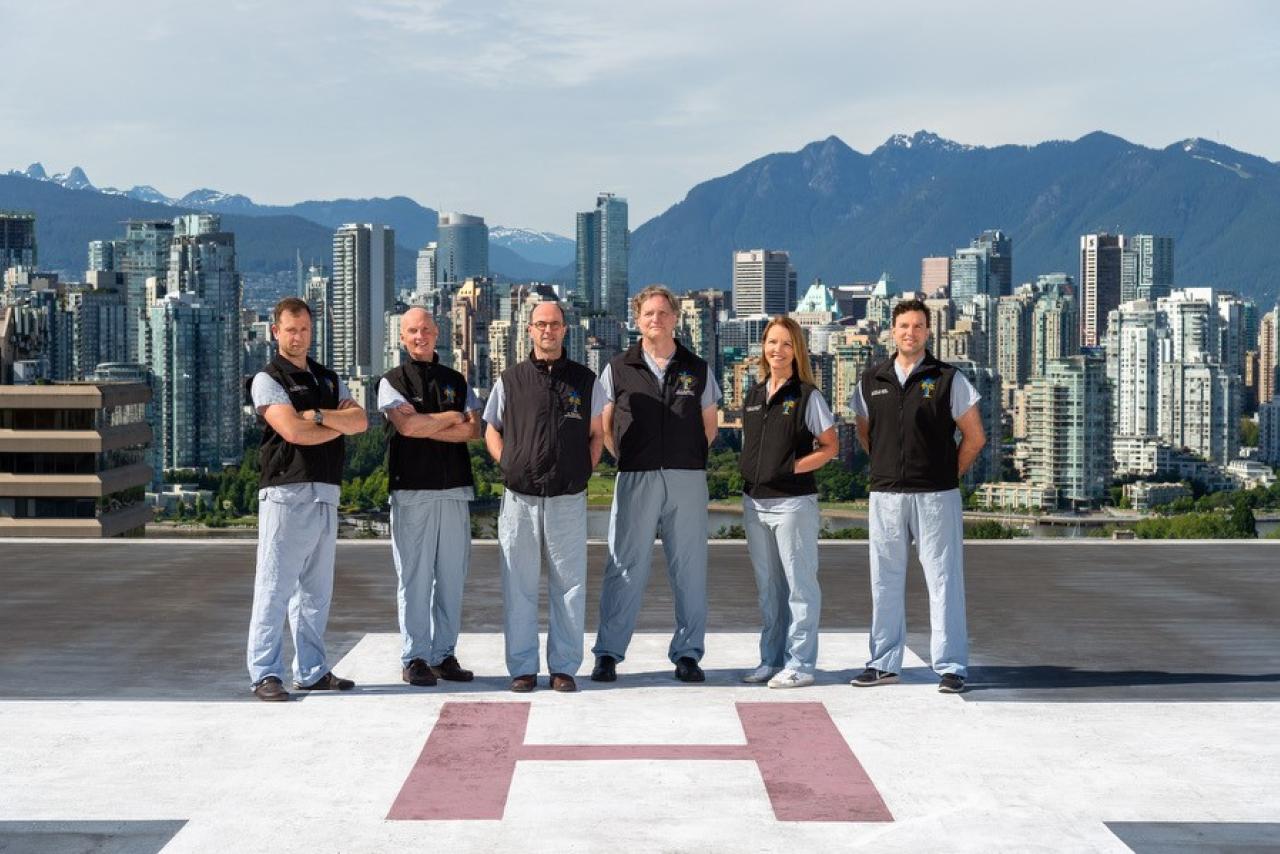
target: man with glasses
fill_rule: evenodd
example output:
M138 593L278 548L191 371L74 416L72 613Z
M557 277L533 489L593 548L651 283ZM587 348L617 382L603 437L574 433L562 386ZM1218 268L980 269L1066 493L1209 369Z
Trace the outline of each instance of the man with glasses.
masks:
M546 301L533 308L528 331L534 346L529 358L507 369L495 384L484 412L486 446L502 471L505 485L498 525L504 600L504 636L511 691L523 693L535 690L539 671L538 594L543 548L549 557L549 628L546 655L551 689L568 693L577 689L574 677L582 662L585 618L586 556L586 485L604 446L600 415L604 395L592 370L567 358L563 345L566 329L563 310L558 302Z
M722 395L705 362L674 339L678 311L674 295L664 286L649 286L633 297L632 310L642 340L606 365L600 378L606 401L601 415L605 443L618 462L609 533L609 557L604 576L592 681L615 682L617 663L623 660L632 637L650 571L655 537L661 533L675 609L676 627L667 653L681 682L704 682L705 676L698 662L703 657L707 607L706 586L708 505L706 470L708 450L717 433L717 404Z

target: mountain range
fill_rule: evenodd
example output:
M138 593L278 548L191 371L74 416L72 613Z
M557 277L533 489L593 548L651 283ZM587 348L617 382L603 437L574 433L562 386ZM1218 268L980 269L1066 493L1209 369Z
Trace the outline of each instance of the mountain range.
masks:
M23 170L0 175L0 207L36 211L41 265L51 269L79 270L83 267L87 241L121 236L120 221L131 218L170 218L181 212L216 212L222 216L224 227L236 233L238 260L242 271L263 272L293 269L296 250L304 257L328 265L334 228L349 222L376 222L394 227L398 246L397 268L402 278L412 278L417 250L438 236L438 212L407 197L306 201L286 206L256 204L248 196L203 188L172 198L145 184L126 190L94 186L80 166L50 176L39 162ZM551 278L574 260L574 242L559 235L519 228L494 226L490 235L490 269L512 279ZM58 190L84 192L68 196Z
M1215 285L1272 303L1280 285L1280 165L1205 139L1190 139L1154 150L1099 131L1074 140L991 147L966 146L924 131L894 136L869 154L859 153L834 136L792 152L767 155L727 175L696 185L680 203L634 230L631 246L631 282L664 282L677 290L730 284L733 249L789 249L801 288L815 276L829 283L874 280L887 271L902 291L918 287L921 257L950 254L987 228L999 228L1012 238L1014 283L1056 270L1078 276L1080 235L1094 231L1161 234L1175 237L1175 282L1184 285Z
M873 280L886 271L903 290L917 287L922 256L949 255L985 229L999 228L1012 238L1015 283L1049 272L1078 273L1079 235L1095 231L1160 234L1175 237L1175 282L1182 285L1215 285L1272 304L1280 284L1280 164L1197 137L1154 150L1099 131L1074 140L990 147L966 145L923 131L893 137L866 155L832 136L792 152L768 154L727 175L696 184L678 204L633 230L629 276L633 289L658 281L677 289L730 286L733 249L788 249L802 287L816 276L830 283ZM50 177L38 163L0 177L0 208L36 211L41 267L77 271L83 266L86 241L120 236L122 219L172 216L181 211L216 211L223 215L224 227L237 233L240 268L248 272L292 269L296 250L306 259L328 263L333 229L344 222L382 222L396 228L400 277L411 277L416 249L437 236L437 212L406 197L309 201L286 206L257 205L244 195L201 189L173 199L146 185L120 190L94 187L80 167ZM574 242L555 234L495 226L491 228L491 269L512 279L570 280Z

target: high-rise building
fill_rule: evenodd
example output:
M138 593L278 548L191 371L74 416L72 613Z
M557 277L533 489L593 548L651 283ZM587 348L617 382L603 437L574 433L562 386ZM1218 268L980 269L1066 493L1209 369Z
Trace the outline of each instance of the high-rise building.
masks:
M440 212L438 219L438 236L435 259L435 274L437 286L451 292L468 278L483 278L489 276L489 230L483 217L453 212Z
M394 305L394 263L395 249L394 230L381 224L347 224L338 229L334 234L330 316L332 320L332 369L342 376L368 375L377 376L384 372L383 362L385 347L385 312Z
M921 271L920 290L927 295L931 296L940 291L945 291L949 288L951 279L951 257L926 257L922 258Z
M971 247L957 249L951 263L951 278L948 294L956 300L965 300L979 293L985 293L988 279L987 254L984 250Z
M216 450L198 452L210 459L231 460L238 458L243 446L240 411L242 398L243 350L240 344L240 321L242 282L237 267L235 234L221 230L221 218L215 214L192 214L174 219L174 235L170 241L166 293L171 294L190 294L197 303L213 313L217 346L204 357L213 362L216 388L203 390L213 402L211 408L204 410L201 439L216 446ZM147 315L166 318L170 315Z
M129 350L133 361L145 362L140 322L144 320L148 306L146 289L148 277L166 280L170 256L169 245L174 235L174 223L170 220L131 220L126 223L126 234L121 246L117 245L114 257L115 269L125 275L126 304L130 319Z
M1174 282L1174 238L1145 234L1122 237L1121 278L1121 303L1137 299L1156 299L1168 295Z
M1258 394L1260 403L1269 401L1277 395L1280 363L1280 305L1263 315L1260 321L1257 341L1258 353Z
M489 324L495 315L496 301L492 279L480 277L466 279L457 289L453 296L451 312L453 367L464 376L473 388L484 390L491 387L493 378L490 373L489 346Z
M1057 489L1060 501L1076 506L1094 504L1105 496L1111 472L1110 392L1103 360L1082 355L1051 361L1047 366L1044 376L1031 381L1027 390L1027 423L1029 451L1027 466L1029 480L1038 487Z
M1145 437L1157 435L1159 426L1158 413L1161 352L1171 352L1172 344L1166 315L1158 311L1155 301L1138 300L1125 303L1110 313L1106 344L1108 377L1113 389L1112 404L1112 422L1114 435L1124 437Z
M430 242L418 252L417 257L415 276L415 291L419 294L431 294L435 292L437 285L437 258L438 242Z
M0 211L0 274L11 267L36 268L38 259L35 226L35 213L25 213Z
M969 357L983 367L994 367L996 360L997 342L997 319L998 297L985 293L976 295L959 303L957 307L957 326L966 321L973 338Z
M64 295L64 309L72 327L71 374L75 380L88 380L95 372L99 364L127 362L128 320L123 289L78 287L69 287Z
M310 266L306 281L304 298L312 310L312 338L309 354L313 359L327 366L333 364L332 345L332 279L324 273L322 267Z
M1209 288L1187 288L1173 291L1170 296L1157 300L1157 309L1165 315L1172 339L1172 350L1164 359L1168 361L1188 361L1204 359L1220 362L1219 345L1218 314L1213 290Z
M883 357L885 353L869 335L848 330L838 336L832 336L827 345L834 358L833 398L830 403L836 413L847 419L852 417L853 413L849 405L857 382L863 371L876 360Z
M103 271L113 272L120 268L116 264L122 264L126 251L126 245L124 240L114 239L116 240L95 240L88 243L87 261L86 272Z
M788 313L796 304L796 275L791 266L788 252L764 249L734 251L733 258L732 303L734 316L745 317L762 314L772 316Z
M987 440L964 478L965 485L971 489L981 483L1001 480L1002 464L1002 425L1001 390L1002 378L997 372L969 360L957 360L951 364L967 377L981 398L976 405Z
M489 332L488 352L490 363L490 375L496 380L509 367L513 364L514 345L511 320L492 320L489 325Z
M1280 397L1274 397L1267 401L1260 403L1258 409L1259 430L1258 447L1258 458L1263 462L1273 466L1280 467Z
M1121 290L1121 262L1122 246L1120 237L1103 232L1083 235L1080 240L1080 301L1079 305L1080 325L1080 346L1085 347L1096 347L1101 345L1105 336L1105 323L1110 312L1120 304Z
M1026 383L1031 374L1030 369L1032 350L1032 312L1035 302L1035 294L1020 292L1016 294L1000 297L997 305L995 367L1004 386L1020 386Z
M1239 449L1239 421L1242 408L1241 377L1227 373L1219 364L1203 359L1196 361L1171 361L1160 365L1159 437L1176 448L1185 448L1213 463L1224 466L1234 459Z
M1217 338L1216 345L1217 359L1227 372L1241 375L1245 373L1245 355L1257 342L1251 343L1250 318L1257 314L1253 303L1229 292L1216 292L1217 324Z
M1029 377L1033 378L1043 376L1048 363L1053 360L1066 358L1079 354L1079 334L1078 303L1068 287L1052 284L1046 286L1037 297L1032 311L1030 344Z
M628 314L629 288L629 247L628 204L626 199L610 193L598 194L595 210L577 213L576 230L576 293L584 299L589 311L606 313L618 321L625 322Z
M1012 241L1000 230L987 230L972 240L969 247L957 249L951 261L949 294L954 301L961 302L977 295L985 295L997 298L1012 292Z
M226 321L219 308L204 303L193 293L172 292L147 308L147 322L139 327L148 334L143 346L153 379L156 479L166 469L218 469L239 463L243 452L240 430L239 376L234 377L237 395L229 401L223 354ZM225 416L228 409L235 417L232 425ZM238 361L240 349L237 341L235 348Z
M986 266L987 280L985 292L992 297L998 297L1010 294L1012 290L1012 241L1006 234L996 228L984 231L971 242L972 248L985 251L987 258Z
M676 332L677 338L687 347L710 365L715 376L719 375L720 349L719 344L719 318L724 310L725 296L722 290L709 289L700 291L691 291L678 298L679 308L679 319Z

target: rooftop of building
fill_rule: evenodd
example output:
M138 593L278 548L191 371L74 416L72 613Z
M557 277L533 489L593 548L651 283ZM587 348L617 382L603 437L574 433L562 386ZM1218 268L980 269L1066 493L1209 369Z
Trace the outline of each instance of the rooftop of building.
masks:
M737 681L757 660L758 611L744 543L721 541L710 546L710 611L704 686L675 683L665 657L673 605L658 549L635 642L612 687L592 683L581 672L578 695L510 695L501 651L502 606L497 545L476 541L466 592L458 657L477 672L476 682L418 690L400 683L395 574L387 541L340 541L328 641L333 670L360 683L355 691L272 707L251 700L242 663L256 554L254 541L167 540L65 541L0 540L0 714L11 737L0 739L0 850L64 850L89 838L123 851L247 850L270 846L282 850L591 850L625 839L627 850L821 850L865 846L886 850L1167 850L1216 850L1231 844L1272 845L1280 835L1280 743L1280 542L975 541L965 548L971 656L970 691L940 696L930 671L926 595L919 571L912 571L908 592L909 649L902 684L858 691L847 682L863 666L870 611L867 544L831 541L820 546L823 606L818 685L797 691L773 691ZM448 717L529 708L526 749L590 762L519 761L500 814L492 820L405 820L398 805L416 791L410 783ZM815 821L782 819L778 807L816 787L825 758L818 750L787 785L737 757L748 715L762 709L774 715L828 715L870 783L847 793L851 804L879 803L878 817ZM593 639L605 546L592 544L587 588L588 644Z

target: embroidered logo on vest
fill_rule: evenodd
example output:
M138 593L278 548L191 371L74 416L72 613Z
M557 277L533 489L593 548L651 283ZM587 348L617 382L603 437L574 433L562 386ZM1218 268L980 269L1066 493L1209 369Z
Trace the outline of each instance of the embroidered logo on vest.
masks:
M567 398L567 402L569 409L564 413L564 417L568 418L581 419L580 409L582 402L582 398L579 392L573 390L568 393Z

